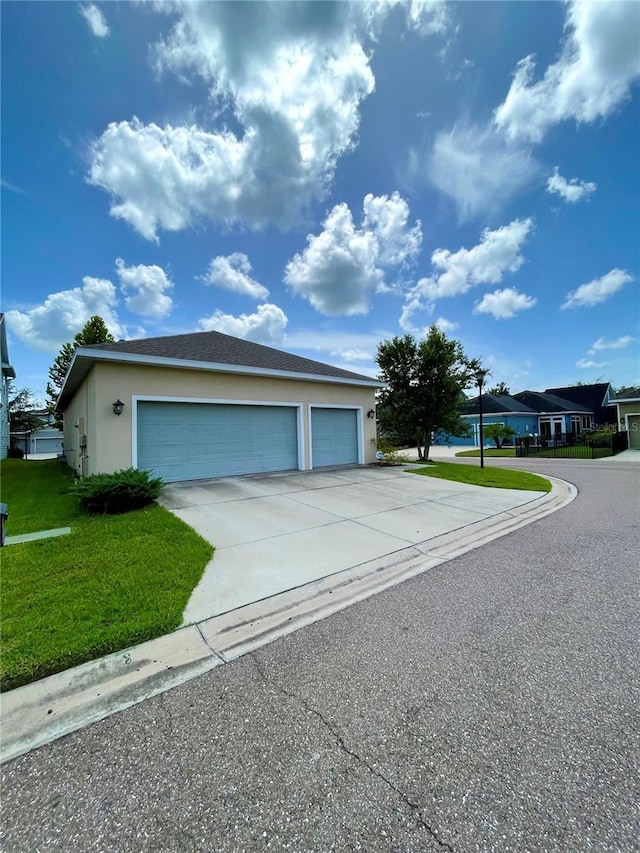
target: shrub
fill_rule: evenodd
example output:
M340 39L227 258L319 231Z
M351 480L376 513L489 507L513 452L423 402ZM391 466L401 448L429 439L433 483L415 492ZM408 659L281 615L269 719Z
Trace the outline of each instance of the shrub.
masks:
M378 451L382 452L383 456L381 461L385 464L401 464L409 461L407 457L401 454L397 447L387 438L383 437L378 439L377 444Z
M20 459L24 459L24 451L20 447L16 446L8 447L7 454L8 458Z
M160 478L153 478L145 471L129 468L110 474L95 474L75 482L69 491L79 498L82 506L89 512L95 514L119 514L142 508L158 499L165 482Z

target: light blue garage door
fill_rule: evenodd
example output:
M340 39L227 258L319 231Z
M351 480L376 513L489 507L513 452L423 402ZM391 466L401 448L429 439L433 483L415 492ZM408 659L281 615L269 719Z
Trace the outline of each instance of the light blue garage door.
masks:
M297 411L295 407L279 406L138 402L138 468L151 471L169 481L174 481L294 469L298 469L297 428Z
M357 411L353 409L323 408L311 408L312 441L312 464L314 468L331 465L352 464L358 463L358 442Z

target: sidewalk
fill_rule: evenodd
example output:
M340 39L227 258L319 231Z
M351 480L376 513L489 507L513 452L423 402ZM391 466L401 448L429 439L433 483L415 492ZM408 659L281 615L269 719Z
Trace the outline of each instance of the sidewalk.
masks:
M450 502L449 511L454 521L447 529L439 528L430 535L391 552L335 573L187 626L173 633L88 663L3 694L0 698L2 726L0 761L6 761L178 685L281 637L476 548L560 509L575 498L577 491L570 483L550 477L553 487L549 494L522 492L522 503L480 518L476 512L472 522L461 527L455 508L466 501L464 491L440 499ZM496 500L490 490L486 489L486 501Z

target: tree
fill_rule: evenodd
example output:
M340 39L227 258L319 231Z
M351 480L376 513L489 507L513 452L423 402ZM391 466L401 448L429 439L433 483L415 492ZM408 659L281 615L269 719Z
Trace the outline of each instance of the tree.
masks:
M87 322L79 333L75 335L73 342L64 344L49 370L49 381L46 388L47 400L47 411L54 413L56 403L74 354L77 347L103 343L113 343L115 340L108 330L102 318L94 314ZM58 428L62 428L62 421L57 418L55 424Z
M440 329L434 325L429 328L426 340L418 342L409 334L379 344L376 361L380 369L380 378L389 386L381 392L378 410L378 424L381 432L408 441L415 441L420 461L428 460L432 435L439 430L455 436L469 434L469 428L460 418L460 399L462 390L475 382L475 374L480 368L479 360L467 358L459 341L448 339Z
M497 396L505 395L509 396L511 392L508 386L502 381L493 386L487 389L485 393L490 394L499 395Z
M43 420L34 414L33 410L37 408L37 402L31 390L25 387L16 391L14 388L14 383L12 379L9 382L8 410L9 416L10 432L30 432L43 426Z
M490 423L483 426L483 438L485 439L494 440L498 449L504 446L505 442L516 435L516 430L507 425L492 423Z

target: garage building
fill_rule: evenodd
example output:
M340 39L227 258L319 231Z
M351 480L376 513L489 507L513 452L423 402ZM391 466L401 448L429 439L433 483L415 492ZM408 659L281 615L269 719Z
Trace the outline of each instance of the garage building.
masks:
M81 476L133 467L147 470L169 481L174 481L374 462L376 449L375 394L384 384L374 379L214 331L80 347L76 351L59 398L58 409L64 414L64 445L67 461Z

